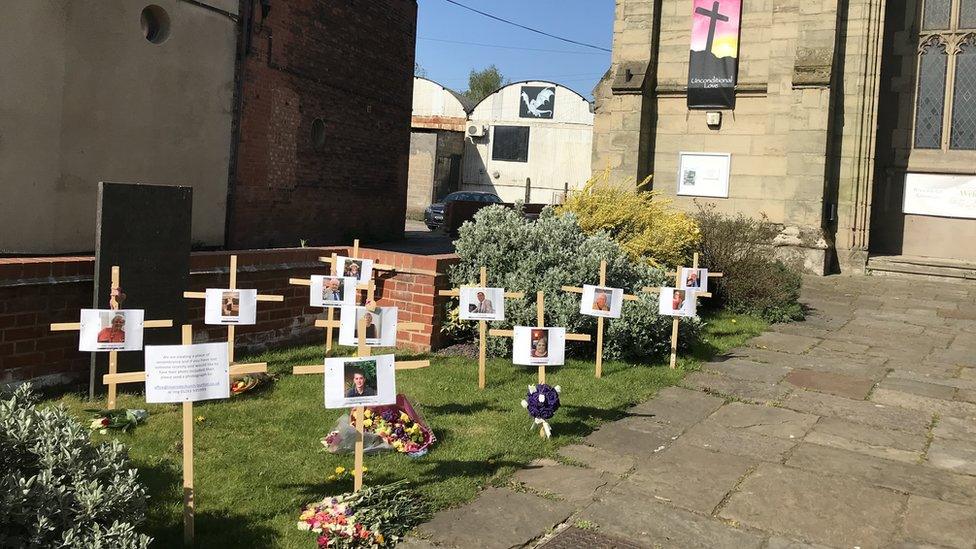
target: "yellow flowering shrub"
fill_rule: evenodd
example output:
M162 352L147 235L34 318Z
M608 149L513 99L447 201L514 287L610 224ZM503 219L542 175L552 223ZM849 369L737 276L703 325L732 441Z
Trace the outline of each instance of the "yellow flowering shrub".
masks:
M644 190L651 177L638 184L627 183L615 184L610 182L610 171L606 170L590 179L583 188L570 194L565 203L558 208L558 213L574 213L578 219L580 227L587 233L606 231L633 261L645 261L656 267L667 266L690 265L692 255L700 242L700 232L697 224L691 216L673 208L671 200L661 198L657 192Z

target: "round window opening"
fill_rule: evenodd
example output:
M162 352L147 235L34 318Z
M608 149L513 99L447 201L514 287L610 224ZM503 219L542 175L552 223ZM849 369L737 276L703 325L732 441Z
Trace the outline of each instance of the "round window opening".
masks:
M144 37L150 42L156 44L161 44L168 38L170 31L170 19L166 11L162 8L156 5L150 5L143 9L141 15L141 26Z
M325 124L324 120L320 118L316 118L312 123L311 136L312 145L316 150L320 150L324 147L326 139L325 130Z

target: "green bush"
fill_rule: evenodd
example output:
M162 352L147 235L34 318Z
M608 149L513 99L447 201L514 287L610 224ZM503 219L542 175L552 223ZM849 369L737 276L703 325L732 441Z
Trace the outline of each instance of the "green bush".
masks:
M695 217L702 233L700 264L712 271L724 273L723 277L709 279L709 288L716 297L706 300L709 307L723 306L733 312L756 315L770 322L784 322L802 319L804 314L799 301L802 279L799 273L775 259L771 243L779 230L764 217L759 219L749 218L742 215L731 216L718 213L713 208L699 205L699 210Z
M147 548L151 539L134 531L144 518L146 494L144 487L138 482L136 469L130 468L125 447L117 441L95 445L89 441L89 429L72 418L63 406L38 410L30 386L26 383L0 401L0 537L0 547L137 548Z
M634 182L615 184L610 182L610 170L605 171L591 178L583 188L570 194L565 203L556 210L560 213L574 213L584 231L589 234L605 230L634 261L645 261L654 266L688 265L699 242L699 230L692 217L671 207L671 200L660 197L657 192L644 190L650 178L639 184Z
M452 270L450 278L453 285L470 284L478 280L481 265L488 268L488 285L526 293L525 298L506 300L506 320L493 326L536 326L536 291L545 291L545 319L548 326L566 327L569 332L596 335L596 318L579 313L580 295L561 291L560 286L567 285L597 284L599 277L600 260L607 261L607 285L638 295L640 300L624 302L621 319L607 321L604 352L606 358L633 360L657 359L667 354L670 348L671 317L658 317L657 312L657 294L640 292L643 286L662 286L667 278L662 271L644 263L631 260L618 244L603 231L586 235L573 214L556 215L552 208L546 208L535 223L525 220L519 211L499 206L491 206L481 210L460 228L456 248L461 260ZM490 337L487 351L494 356L509 356L512 351L510 338ZM681 325L684 334L679 340L684 344L693 341L699 323L683 321ZM594 352L595 343L567 347L578 354Z

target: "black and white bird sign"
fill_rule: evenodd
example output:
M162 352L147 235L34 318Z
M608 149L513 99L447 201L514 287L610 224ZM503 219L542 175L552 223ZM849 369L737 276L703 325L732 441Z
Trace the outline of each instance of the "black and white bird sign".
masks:
M521 86L520 118L553 119L555 97L555 87L527 86Z

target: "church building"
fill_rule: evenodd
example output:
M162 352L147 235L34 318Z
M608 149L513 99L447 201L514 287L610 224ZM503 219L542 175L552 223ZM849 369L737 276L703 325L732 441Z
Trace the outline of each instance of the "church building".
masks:
M609 168L615 181L640 181L650 175L652 188L688 212L703 207L768 219L782 228L773 243L784 257L815 273L896 271L976 278L976 0L617 0L611 68L597 87L592 166L595 173Z

